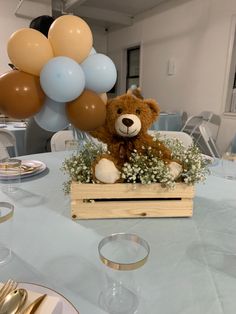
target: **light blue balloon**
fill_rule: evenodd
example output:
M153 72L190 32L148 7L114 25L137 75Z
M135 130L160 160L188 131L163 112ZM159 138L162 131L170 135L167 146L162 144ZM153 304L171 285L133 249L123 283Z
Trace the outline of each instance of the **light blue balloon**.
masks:
M40 112L35 115L34 118L38 125L43 129L54 132L65 129L69 124L70 123L67 118L66 114L65 109L66 104L57 102L49 98L46 98L45 102Z
M90 51L89 55L92 55L97 53L95 49L94 48L93 46Z
M96 53L91 55L87 57L81 65L85 75L85 88L93 91L97 93L101 93L108 92L114 85L116 81L117 77L117 73L116 68L113 62L109 57L105 55L100 53Z
M83 92L85 85L85 79L83 71L81 67L77 62L70 58L62 56L50 59L44 66L40 74L40 83L42 88L47 96L53 100L59 102L66 102L71 101L77 98Z

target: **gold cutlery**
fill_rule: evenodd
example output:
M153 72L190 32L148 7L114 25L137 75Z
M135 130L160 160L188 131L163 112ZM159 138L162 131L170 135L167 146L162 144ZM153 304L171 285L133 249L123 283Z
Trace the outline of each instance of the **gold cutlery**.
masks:
M16 288L18 284L14 281L10 279L2 286L2 288L0 290L0 304L7 294L16 289Z
M26 290L24 289L15 289L6 295L4 299L2 301L0 307L0 314L14 314L19 313L19 312L23 307L26 301L28 295Z
M26 309L21 312L21 314L31 314L35 313L38 308L47 295L48 294L45 294L41 296L31 303Z

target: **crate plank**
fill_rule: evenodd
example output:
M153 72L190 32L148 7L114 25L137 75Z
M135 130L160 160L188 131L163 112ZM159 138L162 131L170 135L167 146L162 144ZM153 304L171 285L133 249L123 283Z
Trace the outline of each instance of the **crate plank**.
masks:
M193 207L194 187L181 183L177 183L175 190L169 190L163 187L159 184L152 184L148 185L138 184L81 184L72 181L71 190L71 215L73 219L123 218L156 217L191 217L193 212Z

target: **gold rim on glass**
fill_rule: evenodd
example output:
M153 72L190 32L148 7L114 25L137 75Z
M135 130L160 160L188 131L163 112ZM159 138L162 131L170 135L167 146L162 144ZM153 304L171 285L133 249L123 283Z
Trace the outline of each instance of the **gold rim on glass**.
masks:
M8 220L12 217L13 217L14 211L14 205L10 204L12 203L6 202L0 202L0 213L1 213L1 206L2 207L8 208L9 210L9 211L6 215L2 216L1 215L1 214L0 215L0 223L2 223Z
M137 235L136 234L122 233L116 233L109 236L108 236L101 240L98 246L98 250L101 261L107 266L113 269L118 270L134 270L139 268L144 265L147 260L148 257L150 252L150 247L148 243L143 239ZM138 244L143 247L146 251L146 255L143 258L131 263L120 263L110 260L104 256L101 252L102 248L108 243L119 239L124 239Z

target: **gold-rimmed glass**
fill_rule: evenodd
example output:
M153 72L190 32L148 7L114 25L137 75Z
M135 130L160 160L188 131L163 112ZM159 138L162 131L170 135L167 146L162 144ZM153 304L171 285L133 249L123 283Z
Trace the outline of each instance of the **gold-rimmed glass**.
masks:
M102 291L99 297L99 305L109 313L116 314L132 314L137 313L137 309L139 305L139 299L140 287L134 277L134 272L145 264L148 258L150 250L149 244L143 239L136 234L126 233L117 233L108 236L101 240L98 246L98 251L100 259L105 266L104 270L105 272L105 279Z
M11 251L12 231L12 225L14 213L14 205L8 202L0 202L0 267L3 263L4 264L10 260L11 256Z

